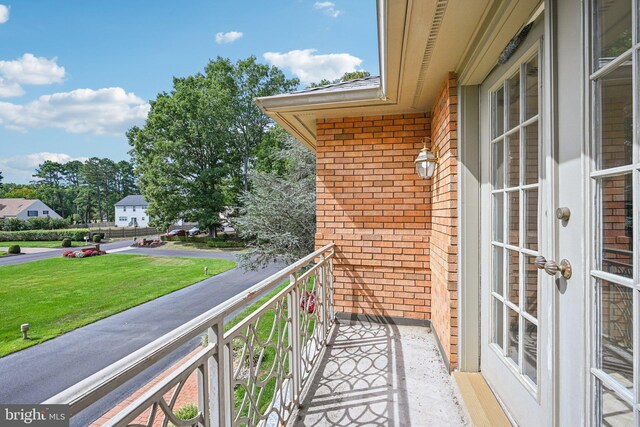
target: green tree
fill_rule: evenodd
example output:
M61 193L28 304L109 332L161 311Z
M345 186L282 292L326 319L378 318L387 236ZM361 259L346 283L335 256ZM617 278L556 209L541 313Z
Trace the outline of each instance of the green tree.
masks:
M289 137L281 150L273 154L273 163L277 168L268 172L252 172L251 177L252 187L241 196L242 206L235 224L242 238L248 243L250 250L240 257L243 266L248 269L255 269L276 260L292 262L313 251L315 242L315 155L300 143Z
M38 197L46 204L50 206L63 217L65 217L65 209L64 192L62 185L64 180L65 168L64 164L48 160L38 166L33 176L37 179Z
M166 226L180 217L207 223L211 232L215 234L215 220L224 207L222 187L223 178L229 173L224 160L231 136L229 126L231 111L229 107L229 94L216 80L201 74L185 78L174 78L174 89L170 94L162 93L152 102L146 125L142 128L134 127L127 134L132 148L131 153L136 166L142 192L149 202L148 214L158 226Z
M257 152L273 121L262 112L255 102L255 98L269 96L294 90L299 84L299 79L287 79L280 69L257 62L255 55L246 59L237 61L235 65L227 59L218 57L215 61L210 62L206 70L207 75L219 82L219 85L231 94L229 106L231 110L233 120L230 124L232 130L229 163L231 167L232 180L230 182L237 187L230 193L236 196L249 189L249 174L253 167ZM231 200L232 205L237 200Z
M219 215L225 207L236 203L240 192L249 187L248 173L253 168L258 149L272 125L271 120L259 110L254 101L256 97L271 95L293 89L298 85L298 80L288 80L280 70L257 62L255 56L232 64L229 59L218 58L207 65L204 72L185 78L174 78L173 89L170 93L161 93L151 104L151 110L144 128L133 127L127 134L141 190L149 202L149 214L158 226L167 226L178 218L196 221L213 235L220 222Z
M23 186L15 184L3 184L3 198L16 198L33 199L37 199L37 191L34 185L25 185Z

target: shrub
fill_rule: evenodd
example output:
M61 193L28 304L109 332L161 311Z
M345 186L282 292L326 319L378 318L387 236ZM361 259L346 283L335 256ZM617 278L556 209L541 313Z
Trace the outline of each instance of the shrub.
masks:
M96 243L100 243L102 239L100 234L98 233L96 233L93 237L93 242Z
M61 229L59 230L30 230L9 232L5 231L0 232L0 241L43 241L62 240L67 237L73 241L83 241L85 235L89 234L89 229Z
M25 230L27 226L27 223L17 218L7 218L3 220L2 225L2 231L18 231Z
M70 258L79 258L92 257L106 254L106 252L102 251L98 251L91 249L87 249L83 250L74 251L68 250L63 253L63 257Z
M62 229L66 227L70 223L64 219L54 219L46 217L37 217L35 218L29 218L22 229L27 230L35 230L58 229Z
M70 247L72 246L72 242L71 239L67 238L64 238L62 241L62 246L65 247Z
M245 246L246 245L242 242L236 241L209 241L208 243L207 241L207 246L214 248L244 248Z
M10 245L7 252L10 254L19 254L21 253L21 249L19 245Z
M31 230L39 230L50 229L50 219L46 217L32 217L27 220L27 225L26 229Z
M197 416L199 412L197 405L193 404L186 404L178 409L175 413L176 417L181 420L187 420L193 418Z

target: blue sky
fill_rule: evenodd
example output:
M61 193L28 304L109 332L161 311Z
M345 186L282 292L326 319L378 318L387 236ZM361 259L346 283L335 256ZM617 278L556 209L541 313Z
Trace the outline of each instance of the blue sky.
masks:
M363 70L378 74L375 0L334 0L330 1L300 0L190 0L185 2L158 0L122 0L100 1L72 0L0 0L0 169L7 182L28 182L35 166L45 160L65 161L96 156L117 160L128 159L128 146L124 132L134 124L144 124L149 101L160 92L171 90L172 76L186 76L202 70L210 58L221 56L235 60L255 55L263 62L279 66L287 75L298 77L307 82L337 78L346 71Z

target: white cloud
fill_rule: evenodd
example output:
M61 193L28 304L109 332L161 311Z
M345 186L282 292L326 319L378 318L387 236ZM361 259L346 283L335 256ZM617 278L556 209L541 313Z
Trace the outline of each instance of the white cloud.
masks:
M82 89L42 96L31 102L23 105L5 102L0 102L0 123L8 129L25 131L30 128L60 128L72 133L87 133L101 135L106 134L121 135L132 126L142 124L146 118L150 108L149 104L134 94L125 92L123 88L115 87L95 90L89 89Z
M13 97L22 96L25 92L19 84L7 81L0 77L0 98Z
M298 76L303 84L318 82L323 79L333 80L342 77L345 72L349 72L356 71L358 66L362 63L362 59L346 53L330 54L318 55L315 49L305 49L303 50L293 50L286 53L272 52L268 52L263 55L264 59L272 65L282 68L289 69L293 75Z
M337 18L342 12L338 9L334 6L336 6L334 2L328 1L319 1L314 3L313 7L315 9L324 11L324 13L334 18Z
M243 36L242 32L235 31L231 31L229 32L224 33L222 32L218 32L215 37L217 45L218 44L222 44L231 43L239 39Z
M9 157L0 158L0 170L3 175L3 182L26 183L34 179L32 176L38 166L48 160L60 163L66 163L75 160L86 161L87 157L80 157L76 158L64 153L38 152L40 153L34 153Z
M6 23L9 20L10 10L8 6L0 4L0 24Z
M65 76L65 69L57 64L57 58L48 59L43 57L37 57L30 53L25 53L22 57L12 61L0 61L0 75L4 77L8 81L19 84L44 85L54 83L62 83Z
M25 53L22 57L11 61L0 61L0 98L4 98L22 96L25 92L21 85L45 85L55 83L62 83L65 76L65 69L57 64L57 58L48 59L43 57L37 57L29 53Z

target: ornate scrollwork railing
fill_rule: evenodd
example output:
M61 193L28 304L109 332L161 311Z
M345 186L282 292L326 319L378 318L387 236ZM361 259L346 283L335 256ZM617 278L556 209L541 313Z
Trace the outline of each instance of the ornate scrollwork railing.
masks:
M195 351L181 364L104 424L108 426L248 426L285 424L301 400L320 361L335 319L333 299L333 266L334 244L329 244L259 283L248 290L178 328L123 359L49 399L45 404L68 404L72 417L145 370L155 365L187 342L206 333L208 338L202 348ZM192 375L198 375L197 412L185 420L176 415L178 398ZM247 316L236 322L233 318L225 323L225 318L240 311Z

